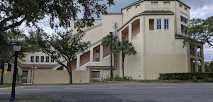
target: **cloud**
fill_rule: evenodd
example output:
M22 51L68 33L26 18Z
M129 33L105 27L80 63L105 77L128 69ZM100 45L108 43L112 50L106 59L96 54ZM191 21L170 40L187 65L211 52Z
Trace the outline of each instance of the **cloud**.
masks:
M209 16L213 16L213 11L212 13L213 9L213 5L204 5L204 6L197 8L192 8L191 11L191 17L194 18L201 18L205 19L209 17Z

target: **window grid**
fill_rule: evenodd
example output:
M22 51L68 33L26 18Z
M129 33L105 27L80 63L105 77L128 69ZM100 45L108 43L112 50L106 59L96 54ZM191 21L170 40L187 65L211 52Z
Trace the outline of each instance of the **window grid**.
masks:
M49 60L49 56L46 56L46 61L48 64Z
M161 29L161 19L157 19L157 29Z
M41 62L44 62L44 56L41 56Z
M39 56L36 56L36 62L39 62Z
M164 29L168 30L169 28L169 19L164 19Z
M34 56L31 56L30 58L30 62L34 62Z

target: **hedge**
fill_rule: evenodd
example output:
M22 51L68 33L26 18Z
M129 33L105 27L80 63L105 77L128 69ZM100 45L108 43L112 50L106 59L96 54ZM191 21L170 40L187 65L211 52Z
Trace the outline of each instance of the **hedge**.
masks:
M199 81L213 81L213 73L168 73L166 74L160 74L160 75L159 79L162 80L181 80L188 81L186 80Z

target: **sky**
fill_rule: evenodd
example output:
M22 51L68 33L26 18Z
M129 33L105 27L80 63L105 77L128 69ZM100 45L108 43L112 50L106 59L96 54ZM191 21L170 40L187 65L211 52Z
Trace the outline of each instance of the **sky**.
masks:
M191 18L201 18L205 19L209 17L209 16L213 16L213 0L180 0L185 3L191 7ZM116 1L115 5L109 8L109 12L120 12L120 9L131 3L137 1L135 0L116 0ZM205 46L205 51L204 56L205 54L205 60L208 61L213 60L213 48L208 48L208 46Z

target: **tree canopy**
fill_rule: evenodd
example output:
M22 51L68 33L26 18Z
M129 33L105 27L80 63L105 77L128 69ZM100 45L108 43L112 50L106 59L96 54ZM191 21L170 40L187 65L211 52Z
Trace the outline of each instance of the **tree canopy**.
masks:
M50 36L50 35L47 34L41 31L37 33L37 41L42 51L52 57L54 60L68 71L70 78L70 82L72 85L72 70L75 68L72 68L73 61L74 62L77 58L77 54L80 53L88 48L89 42L83 42L82 40L83 34L73 34L70 32L60 32Z
M206 19L192 19L189 26L188 31L189 37L191 37L191 38L201 42L206 43L211 47L213 47L213 16L211 17L210 17Z
M107 5L112 5L114 2L114 0L0 0L0 14L1 12L0 19L0 32L4 32L11 29L19 26L23 23L25 22L28 26L33 25L40 26L35 24L39 23L37 22L47 16L50 20L49 24L50 22L51 27L55 27L59 26L68 27L72 25L73 21L76 23L76 27L83 27L92 25L94 21L94 18L98 17L102 14L106 13Z

